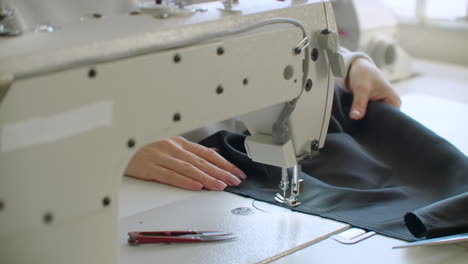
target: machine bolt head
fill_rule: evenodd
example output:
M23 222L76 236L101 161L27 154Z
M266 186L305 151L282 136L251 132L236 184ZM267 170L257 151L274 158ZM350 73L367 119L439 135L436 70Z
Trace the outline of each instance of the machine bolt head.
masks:
M110 205L111 201L110 197L107 196L103 198L102 203L104 207L106 207Z
M306 81L305 90L308 92L312 89L313 83L311 79L309 79Z
M313 62L317 61L318 57L319 57L319 53L318 49L314 48L313 48L311 53L311 57L312 61L315 61Z

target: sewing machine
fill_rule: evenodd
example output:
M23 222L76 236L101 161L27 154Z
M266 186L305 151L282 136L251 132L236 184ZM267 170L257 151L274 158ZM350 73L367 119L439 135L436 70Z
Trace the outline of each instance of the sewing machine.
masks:
M331 4L327 1L302 0L282 1L241 1L213 1L192 5L183 1L162 1L133 3L113 14L106 14L106 4L99 3L102 12L94 11L72 19L65 9L48 23L25 16L29 13L52 12L46 2L25 10L25 1L1 1L0 74L0 217L0 263L117 263L117 207L119 183L128 162L139 147L151 142L239 115L252 135L245 142L249 156L254 160L284 168L278 202L291 206L299 204L300 182L298 161L318 151L323 145L327 131L335 76L344 76L344 65L338 50L338 36ZM288 167L293 167L294 175L286 175Z
M410 77L414 74L412 70L411 58L407 53L398 43L398 23L397 19L390 9L381 1L353 0L335 0L331 2L336 16L336 20L340 33L340 38L342 46L354 51L362 51L370 55L374 62L381 70L387 79L391 81L397 81L406 79Z

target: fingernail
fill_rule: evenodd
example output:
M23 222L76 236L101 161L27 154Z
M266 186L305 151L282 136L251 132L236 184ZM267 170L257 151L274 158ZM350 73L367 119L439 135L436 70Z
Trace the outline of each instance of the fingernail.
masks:
M241 179L240 181L237 177L231 176L226 179L226 180L230 185L231 186L237 186L241 183Z
M194 181L192 181L191 186L194 190L200 190L204 187L203 186L201 183Z
M247 178L247 176L243 171L238 168L234 168L236 169L233 169L231 173L243 180Z
M219 153L222 151L218 148L212 148L215 152Z
M354 120L356 120L360 118L361 114L361 112L360 111L355 109L356 110L352 110L350 114L350 118Z
M216 180L217 181L214 181L213 185L214 189L220 191L224 190L227 186L224 182Z

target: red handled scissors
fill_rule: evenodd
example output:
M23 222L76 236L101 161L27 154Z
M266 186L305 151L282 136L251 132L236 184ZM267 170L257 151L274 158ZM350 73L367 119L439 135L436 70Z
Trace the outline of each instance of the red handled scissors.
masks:
M202 242L220 241L227 240L231 240L236 238L233 233L220 232L216 231L151 231L149 232L129 232L128 234L129 236L128 243L132 245L148 244L159 243L179 243Z

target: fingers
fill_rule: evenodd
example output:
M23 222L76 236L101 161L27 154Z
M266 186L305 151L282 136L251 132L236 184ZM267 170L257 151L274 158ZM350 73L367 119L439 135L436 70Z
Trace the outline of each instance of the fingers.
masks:
M355 120L359 120L363 119L367 111L368 101L382 101L398 108L401 106L401 100L381 71L372 63L366 59L358 58L352 62L347 78L348 89L353 92L354 97L352 106L349 115L350 119Z
M240 177L245 178L245 174L232 164L227 161L214 150L188 141L180 137L172 137L174 138L159 141L144 147L133 157L128 166L126 171L126 175L147 180L152 180L168 184L190 190L197 190L203 187L209 190L222 191L228 186L238 186L241 182ZM233 175L230 171L236 172L237 170L241 172L237 174L241 177Z
M203 146L189 141L181 137L177 137L174 139L181 143L182 147L197 156L201 158L202 160L197 159L196 164L198 164L202 167L198 167L206 172L216 172L221 173L220 177L223 178L228 176L223 172L228 172L233 175L240 179L246 179L247 175L241 170L231 163L225 159L218 153L217 149L213 149L207 148ZM213 166L204 166L207 165L204 161L207 161L209 165L215 165ZM214 168L218 168L222 170L213 170Z
M350 119L355 120L360 120L365 116L369 99L369 92L365 89L355 89L354 94L353 102L349 115Z
M150 179L154 179L159 182L177 187L188 190L192 190L194 191L203 189L203 184L197 181L193 180L178 173L172 170L165 168L161 166L151 164L151 165L146 168L146 174L147 174L146 178Z
M218 148L209 148L211 149L218 153L220 153L221 150Z
M185 161L186 163L195 168L201 172L206 174L206 175L211 177L219 180L231 186L236 186L241 183L240 179L229 172L223 169L218 167L208 160L199 156L194 153L190 151L183 151L175 154L174 158ZM183 173L185 176L188 171ZM208 150L212 152L212 150L206 149ZM214 180L211 180L210 183ZM217 153L214 154L218 155Z
M224 190L228 186L225 182L216 178L211 176L212 171L208 172L208 173L194 165L194 163L199 162L196 158L191 156L189 152L185 151L181 151L181 152L174 156L165 156L158 158L157 165L165 168L175 172L185 177L193 180L200 183L207 189L211 190L220 191ZM235 186L240 184L240 180L235 177L231 175L224 175L224 176L233 178L235 182L230 184L230 186ZM228 174L227 171L223 173ZM224 178L223 180L228 181Z
M371 96L369 92L365 89L357 89L354 93L353 103L349 115L351 120L359 120L363 119L367 111L368 101L376 101L380 100L397 108L401 108L401 100L399 96L389 87L389 88L384 89L385 92Z
M401 106L401 100L400 98L396 93L392 92L383 100L384 102L393 106L397 108L400 108Z
M156 181L189 190L199 190L203 188L203 185L200 183L177 173L171 170L167 169L162 166L157 165L150 161L151 160L147 157L156 158L152 155L155 155L152 150L150 146L146 146L139 150L129 163L124 175L150 181ZM156 155L158 160L162 153L157 152Z

